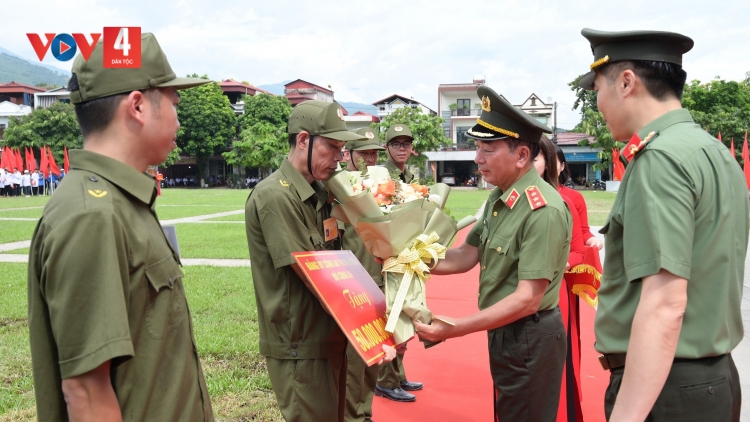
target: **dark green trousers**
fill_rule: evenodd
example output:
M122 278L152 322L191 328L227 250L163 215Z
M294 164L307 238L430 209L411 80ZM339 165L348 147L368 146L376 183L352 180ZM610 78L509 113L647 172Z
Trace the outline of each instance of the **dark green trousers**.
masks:
M397 349L397 356L393 361L384 363L380 367L378 381L376 383L382 387L391 389L400 388L400 382L406 379L405 371L403 365L403 359L406 349L405 345L402 349Z
M346 392L346 422L360 422L369 421L372 416L372 409L373 397L380 367L376 363L368 367L350 343L347 349L347 369Z
M346 355L342 354L340 358L328 359L279 359L267 357L266 362L269 375L280 410L286 422L343 422L345 413L347 368Z
M496 420L504 422L515 421L554 422L557 416L562 376L566 356L567 338L560 311L556 311L543 316L537 320L518 321L496 329L488 331L488 341L491 377L493 377Z
M692 360L678 359L673 363L666 382L645 422L673 421L688 422L740 422L741 392L739 376L731 355L727 354L722 356ZM624 367L611 370L610 382L605 395L605 417L609 420L621 385Z

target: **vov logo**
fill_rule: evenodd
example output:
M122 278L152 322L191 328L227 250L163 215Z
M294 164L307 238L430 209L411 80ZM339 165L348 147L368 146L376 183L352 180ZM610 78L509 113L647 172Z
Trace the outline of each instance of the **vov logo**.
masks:
M103 48L103 68L141 68L141 27L103 27ZM101 37L102 33L90 33L91 43L83 33L61 34L45 33L46 44L38 34L27 33L30 43L41 62L49 50L58 61L68 61L74 58L79 49L84 59L88 61L97 43Z

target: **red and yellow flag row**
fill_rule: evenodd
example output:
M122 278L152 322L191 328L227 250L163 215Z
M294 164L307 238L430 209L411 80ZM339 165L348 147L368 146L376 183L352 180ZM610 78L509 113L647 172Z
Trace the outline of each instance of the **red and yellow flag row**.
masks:
M32 148L24 147L23 155L20 148L15 148L4 146L1 151L0 163L0 167L12 172L15 168L20 171L27 170L30 172L37 170L37 162ZM45 145L40 150L40 160L38 170L44 174L44 177L48 177L50 173L60 176L60 169L55 160L50 148ZM64 147L64 170L66 174L69 169L69 164L67 147Z

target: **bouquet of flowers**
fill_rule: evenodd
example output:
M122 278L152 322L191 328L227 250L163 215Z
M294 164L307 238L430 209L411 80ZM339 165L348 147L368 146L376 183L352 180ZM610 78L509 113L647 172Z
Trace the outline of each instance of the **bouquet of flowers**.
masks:
M385 290L388 319L386 331L393 333L396 344L400 344L412 338L415 333L412 318L428 324L432 322L432 314L426 306L425 291L425 282L429 277L430 264L435 265L440 259L445 257L446 247L457 231L477 221L472 215L457 222L443 210L451 188L444 184L436 184L429 187L416 184L407 184L389 175L387 169L380 167L368 167L364 173L340 171L326 182L326 187L337 199L332 215L338 219L353 226L371 254L384 260Z

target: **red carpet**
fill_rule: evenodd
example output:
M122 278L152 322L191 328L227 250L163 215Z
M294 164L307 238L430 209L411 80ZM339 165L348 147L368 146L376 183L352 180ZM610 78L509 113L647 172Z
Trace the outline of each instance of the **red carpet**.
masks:
M388 421L487 422L493 420L493 388L489 370L486 332L478 332L464 337L450 340L426 350L418 340L411 340L404 364L408 379L425 383L424 390L413 392L417 397L416 403L398 403L379 397L374 398L373 420L377 422ZM581 376L583 383L583 409L585 422L604 422L603 397L608 381L608 372L603 370L596 359L598 355L593 348L594 340L593 325L595 310L587 305L581 304L581 335L582 353ZM449 276L434 276L427 282L428 304L433 313L457 317L477 312L478 267L467 273ZM457 235L456 245L460 245L468 233L469 227Z

